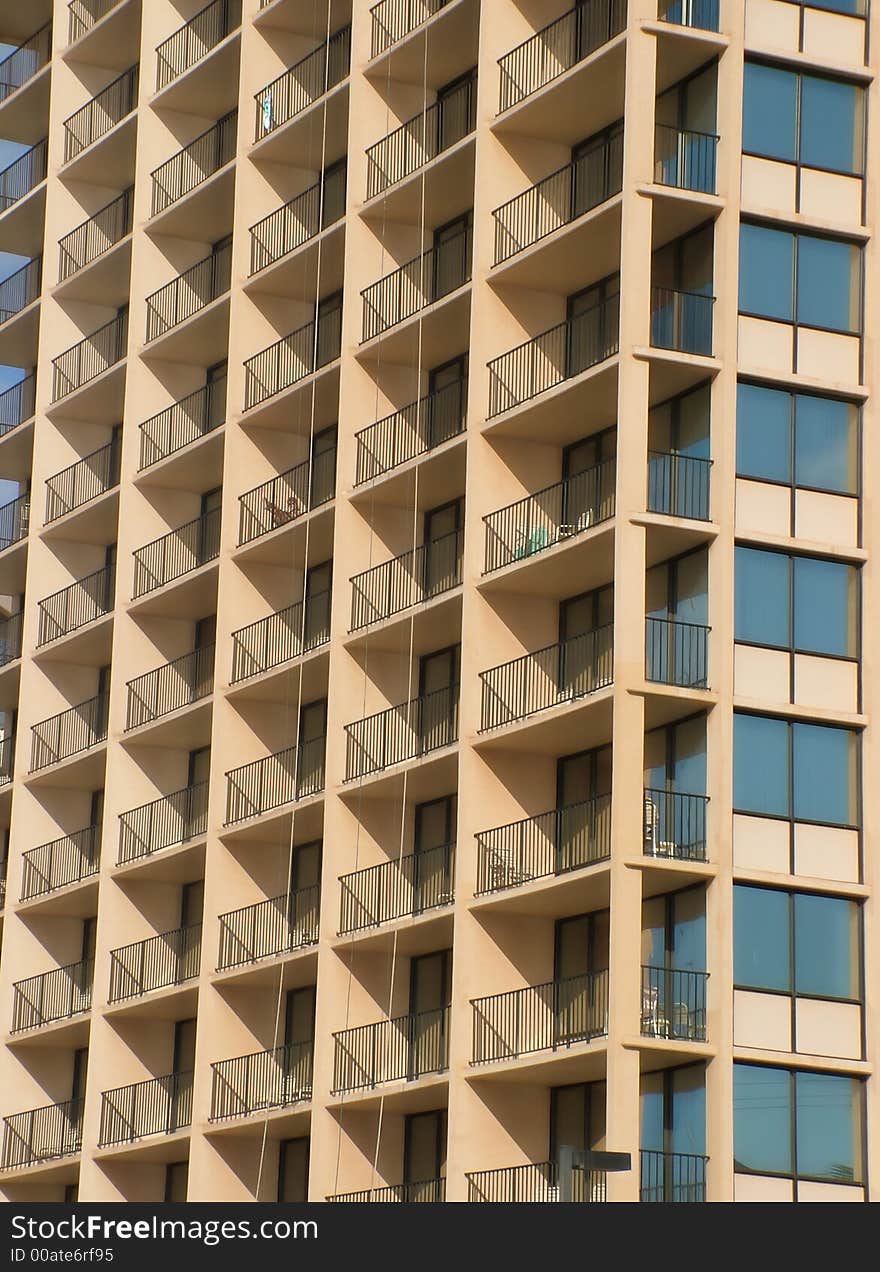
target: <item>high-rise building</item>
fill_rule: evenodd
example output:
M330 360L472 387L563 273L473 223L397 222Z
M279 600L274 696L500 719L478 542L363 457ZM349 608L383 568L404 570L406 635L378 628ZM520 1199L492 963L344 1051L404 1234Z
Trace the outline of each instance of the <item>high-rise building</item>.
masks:
M0 969L0 1195L11 1200L373 1200L377 1201L858 1200L880 1196L880 805L880 683L869 643L880 613L877 390L880 355L867 315L878 312L879 166L866 121L877 127L880 20L856 0L225 0L0 0L0 139L13 144L0 177L0 250L20 259L0 288L0 363L16 368L0 398L0 630L0 825L5 882ZM600 1151L630 1155L630 1169L603 1171Z

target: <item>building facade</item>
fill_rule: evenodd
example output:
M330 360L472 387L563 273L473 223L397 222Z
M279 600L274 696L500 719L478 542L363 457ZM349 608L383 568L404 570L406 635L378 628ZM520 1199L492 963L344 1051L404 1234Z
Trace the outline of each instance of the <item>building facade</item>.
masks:
M0 135L21 151L0 175L0 248L23 262L0 286L0 360L21 376L0 397L0 478L15 484L1 512L0 818L6 844L0 968L0 1194L8 1200L719 1201L880 1198L878 886L878 708L870 639L878 618L875 384L880 360L868 315L877 312L877 21L856 0L357 0L32 0L1 0ZM604 1173L582 1150L631 1154L631 1169Z

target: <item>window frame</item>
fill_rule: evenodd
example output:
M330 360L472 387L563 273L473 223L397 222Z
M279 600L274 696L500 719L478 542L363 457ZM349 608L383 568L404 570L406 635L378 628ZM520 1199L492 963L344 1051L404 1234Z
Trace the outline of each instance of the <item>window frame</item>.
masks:
M748 217L740 217L740 245L744 228L762 230L789 236L793 242L791 280L791 317L785 318L742 307L738 293L738 316L780 324L791 328L795 336L799 330L816 331L860 340L860 362L861 362L865 332L865 272L864 241L846 235L825 233L811 229L792 228L784 221L777 224ZM857 300L858 324L856 328L846 328L823 326L801 320L798 315L800 263L800 244L802 239L818 240L857 249L859 265L857 272L858 296ZM740 250L740 284L743 276L742 265L743 254ZM796 355L796 339L794 351Z

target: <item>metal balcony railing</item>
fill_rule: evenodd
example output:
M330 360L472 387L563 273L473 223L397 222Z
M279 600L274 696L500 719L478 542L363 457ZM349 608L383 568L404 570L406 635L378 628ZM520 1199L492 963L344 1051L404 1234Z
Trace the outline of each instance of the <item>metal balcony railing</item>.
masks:
M0 552L25 538L29 531L30 507L30 493L26 492L0 507Z
M714 296L659 287L651 287L651 343L653 347L706 356L712 356Z
M366 341L407 319L469 282L471 277L472 231L470 226L408 261L361 292L363 307L363 328L362 341Z
M146 343L155 340L199 312L229 290L231 282L231 266L232 250L230 242L194 264L173 280L147 297Z
M423 756L439 748L455 743L458 738L459 712L459 685L455 684L412 699L345 726L346 736L346 781L369 775L395 764Z
M668 791L661 788L646 788L644 792L643 849L645 855L682 860L706 861L707 857L707 837L706 824L708 796Z
M411 118L367 149L367 200L373 198L410 175L473 132L475 123L477 73L475 69L445 96Z
M16 733L12 733L0 738L0 786L7 785L13 779L15 744Z
M547 1162L467 1173L469 1202L484 1203L559 1202L561 1198L559 1166L556 1162ZM606 1173L575 1168L571 1180L572 1202L601 1203L607 1200Z
M287 953L316 944L319 932L320 886L313 885L219 915L220 937L217 970L221 971Z
M262 673L304 653L312 650L329 641L331 593L327 591L309 597L305 607L302 602L298 602L232 633L233 655L231 683L236 683Z
M719 16L720 0L661 0L659 16L661 20L676 24L714 32L719 32Z
M123 72L78 110L64 121L64 163L70 161L112 129L134 110L137 103L139 65L134 65Z
M483 518L485 527L484 575L515 562L528 558L575 536L613 517L615 510L616 461L612 459L545 488Z
M222 117L215 123L151 172L152 192L151 215L155 216L193 190L231 160L235 154L238 116L238 110L234 109Z
M6 666L20 657L22 650L22 633L23 611L19 611L0 621L0 667Z
M544 813L477 834L477 872L476 895L483 895L580 869L609 858L611 850L611 796L603 795L589 800L557 808Z
M13 984L13 1010L12 1033L35 1028L89 1011L91 1007L94 966L94 960L90 958L17 982Z
M45 645L82 627L109 613L114 606L115 578L114 565L108 565L39 601L38 647Z
M607 624L591 631L548 646L481 673L482 691L481 732L522 720L536 713L596 692L613 683L613 624Z
M154 1134L171 1134L190 1125L192 1115L193 1071L183 1071L106 1091L102 1095L99 1147L131 1141Z
M340 877L341 893L340 935L369 928L403 917L415 917L427 911L453 904L455 844L446 844L437 847L401 856L399 860L391 860Z
M697 192L716 194L716 163L718 136L665 125L657 124L655 128L655 181L659 184Z
M59 282L64 281L102 255L131 232L133 213L133 187L129 187L99 210L59 240Z
M240 496L240 511L238 545L243 546L283 525L288 524L332 499L335 495L336 445L329 450L315 455Z
M156 92L162 89L193 66L241 23L241 0L212 0L156 48L157 62Z
M120 0L72 0L68 5L69 15L69 42L72 43L88 31L120 2Z
M492 212L495 222L495 242L494 265L499 264L613 197L622 190L623 158L623 126L574 161L560 168Z
M92 825L24 852L22 856L22 880L20 901L25 901L48 894L59 888L78 883L97 874L99 869L101 849L101 826Z
M626 23L626 0L584 0L499 59L500 77L499 114L537 91L587 57L622 31Z
M162 536L134 552L134 568L133 599L137 599L217 558L220 548L221 508L210 510Z
M35 409L35 374L32 372L7 389L0 393L0 438L33 416Z
M278 261L316 236L324 229L340 220L345 211L346 185L346 170L344 166L333 168L322 178L252 226L249 231L251 239L250 274L255 274Z
M465 426L468 382L465 377L427 395L357 432L356 484L360 485L430 451L463 432Z
M642 965L642 978L641 1032L644 1036L691 1041L706 1041L706 1009L708 973Z
M448 1068L449 1006L433 1010L418 1012L334 1033L335 1052L332 1094L374 1087L389 1082L405 1080L410 1081Z
M11 1169L25 1167L75 1154L81 1150L84 1101L80 1098L29 1110L4 1118L2 1169Z
M676 453L648 451L648 510L665 515L708 521L710 517L710 490L711 460Z
M53 404L93 380L125 357L127 348L128 326L128 311L126 307L115 317L53 360Z
M640 1202L696 1203L706 1201L706 1169L708 1157L701 1155L640 1150Z
M49 21L31 35L20 45L0 61L0 105L38 73L48 62L51 56L52 23Z
M461 584L464 534L460 529L434 539L351 578L352 592L350 631L354 632L443 594Z
M212 1090L210 1120L214 1121L247 1116L257 1112L284 1107L312 1099L313 1042L307 1040L257 1052L212 1064Z
M96 450L46 480L46 507L45 520L47 524L93 500L118 485L120 476L121 439L115 437L111 442Z
M107 735L109 696L105 691L91 698L32 726L32 739L30 772L34 773L87 750L93 746L106 741Z
M316 794L324 789L326 737L322 736L310 740L299 746L292 746L258 760L227 771L227 799L225 825L231 826L249 818L261 815L308 796Z
M451 0L380 0L370 8L372 22L371 57L375 57L397 42L403 39L429 18L443 9Z
M299 114L345 78L349 72L351 37L351 26L347 25L331 35L328 41L324 42L255 94L256 115L255 142L260 140Z
M606 1034L608 1019L608 970L596 971L473 1000L473 1064L487 1063L588 1041Z
M614 295L584 312L541 333L488 363L490 379L489 418L520 405L615 355L619 347L619 295Z
M666 618L648 617L646 621L646 659L645 676L650 682L664 683L686 688L705 688L707 684L708 640L710 629L706 626Z
M39 255L5 278L0 284L0 326L24 309L38 298L40 294L42 277L42 255Z
M48 139L43 139L24 152L16 159L0 171L0 214L6 211L15 203L29 193L47 177Z
M198 976L201 950L202 927L200 923L183 927L112 950L110 975L109 1002L113 1003L139 996L155 990L181 984Z
M136 728L203 699L213 691L215 646L213 642L182 655L146 673L127 682L126 730Z
M341 1203L437 1203L445 1201L446 1191L446 1178L436 1178L327 1196L325 1201Z
M290 387L322 367L339 357L341 346L341 307L328 312L318 323L310 321L244 361L245 379L245 394L244 409L248 410Z
M219 427L225 421L227 378L225 374L209 382L140 424L139 471L151 466Z
M119 815L120 826L118 864L122 864L151 855L165 848L180 845L191 839L205 834L207 826L208 786L207 781L188 786Z

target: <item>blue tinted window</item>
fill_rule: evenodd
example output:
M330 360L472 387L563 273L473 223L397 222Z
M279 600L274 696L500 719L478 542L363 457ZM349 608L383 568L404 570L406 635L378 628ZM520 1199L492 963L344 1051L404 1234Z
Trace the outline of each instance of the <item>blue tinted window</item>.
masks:
M856 656L855 598L858 577L855 569L842 563L812 558L794 558L794 643L796 648L810 652L841 656Z
M793 1166L791 1156L792 1132L791 1081L789 1071L753 1065L734 1064L734 1147L735 1169L766 1173L790 1174Z
M856 799L856 737L849 730L816 725L796 724L793 728L794 814L795 819L843 825L855 825L857 816Z
M671 1151L677 1153L705 1155L706 1125L704 1070L697 1065L674 1071L672 1082L672 1118Z
M857 489L857 444L858 410L849 403L807 395L799 395L796 399L795 483L828 491L855 493Z
M798 237L798 281L797 318L799 322L831 330L854 331L860 327L859 302L859 250L851 244L805 235Z
M784 892L736 885L734 889L734 982L740 986L787 992L791 991L790 946L790 896Z
M856 1080L836 1075L802 1072L796 1075L797 1169L799 1175L839 1182L861 1182L863 1174L862 1166L861 1121L862 1105L860 1083Z
M789 647L791 638L790 611L790 558L782 554L739 547L735 549L735 639L770 646Z
M738 811L785 816L789 815L789 750L788 727L786 721L737 713L734 717L734 806Z
M844 82L810 76L802 76L800 160L806 165L846 172L858 172L862 167L861 144L861 117L863 110L862 89Z
M743 148L745 152L793 162L797 156L797 97L798 79L796 74L776 68L747 62L744 73L743 126Z
M740 247L739 309L743 312L788 321L792 320L794 237L787 232L746 224L741 226Z
M740 475L788 483L791 479L791 395L785 392L742 383L738 385L737 404L737 471Z
M860 998L859 975L859 909L855 903L841 898L809 894L795 894L795 989L797 993L830 998Z

